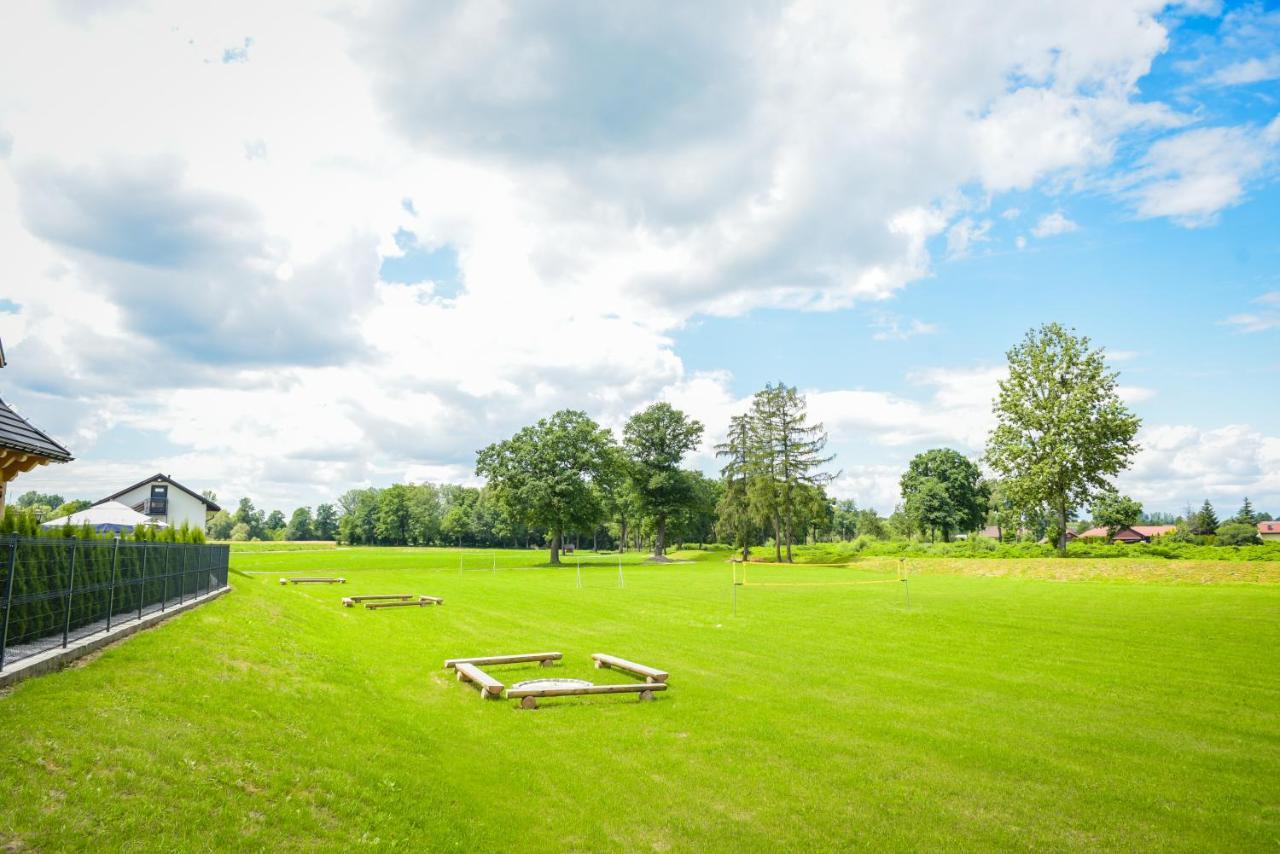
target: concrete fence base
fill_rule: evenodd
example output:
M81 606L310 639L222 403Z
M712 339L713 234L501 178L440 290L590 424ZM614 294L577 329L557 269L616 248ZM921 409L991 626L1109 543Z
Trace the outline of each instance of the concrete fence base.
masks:
M70 642L66 648L58 647L20 660L11 664L6 663L0 674L0 688L5 688L25 679L60 669L82 657L121 640L137 632L156 625L229 592L232 588L228 585L184 602L113 627L108 631L99 632Z

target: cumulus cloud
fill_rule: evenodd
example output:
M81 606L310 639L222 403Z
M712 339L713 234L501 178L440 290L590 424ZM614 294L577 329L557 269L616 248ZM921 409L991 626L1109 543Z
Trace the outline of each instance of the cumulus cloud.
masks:
M137 2L9 4L0 13L0 245L5 246L6 299L20 310L0 313L10 363L4 382L80 443L82 461L49 476L88 477L99 435L124 429L168 444L146 458L209 478L219 491L323 499L344 485L466 471L476 448L557 407L581 407L615 427L636 407L659 397L677 400L713 427L742 405L721 373L687 373L670 336L693 317L780 307L818 311L882 302L930 273L936 251L962 256L987 237L992 196L1051 183L1059 190L1115 161L1115 151L1142 133L1181 122L1170 108L1136 100L1138 82L1169 43L1158 2L1099 0L1054 6L829 5L717 2L650 15L616 4L340 2L322 16L310 4L233 1L184 8L180 23ZM981 442L992 376L917 374L918 396L849 388L815 392L813 405L847 441L900 450L917 441ZM1202 216L1207 207L1150 200L1194 172L1194 155L1154 149L1139 181L1121 187L1158 216ZM405 253L401 232L418 247L449 247L456 274L452 288L379 271ZM886 340L929 333L932 324L896 319L870 331ZM50 66L93 70L91 74L32 74Z
M1032 234L1038 238L1042 238L1059 234L1068 233L1079 229L1078 224L1068 218L1061 211L1055 211L1041 217L1032 229Z

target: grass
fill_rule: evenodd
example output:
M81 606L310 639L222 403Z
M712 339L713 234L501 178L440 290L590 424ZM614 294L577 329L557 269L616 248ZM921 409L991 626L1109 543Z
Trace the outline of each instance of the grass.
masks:
M459 573L457 551L404 549L234 553L233 574L234 593L110 649L89 664L23 683L0 699L0 728L6 735L0 774L0 844L15 849L349 849L722 850L883 848L1270 849L1280 841L1280 587L1255 582L1254 569L1211 573L1213 583L1173 583L1132 570L1143 582L1120 579L1113 560L1105 583L1038 578L1044 567L984 576L962 571L981 562L914 560L908 609L899 584L819 586L896 577L896 559L867 559L849 568L752 566L734 618L725 553L685 554L693 562L653 568L628 559L619 590L615 557L584 557L584 589L576 589L576 568L538 568L543 553L497 552L497 572L476 552ZM536 713L482 700L440 668L445 657L549 649L565 652L563 667L495 669L509 682L553 673L610 682L624 677L589 667L590 652L610 652L670 670L672 689L646 705L625 697L548 701ZM338 606L343 593L403 592L443 595L445 607L374 612ZM343 587L279 587L286 572L343 574L351 581Z

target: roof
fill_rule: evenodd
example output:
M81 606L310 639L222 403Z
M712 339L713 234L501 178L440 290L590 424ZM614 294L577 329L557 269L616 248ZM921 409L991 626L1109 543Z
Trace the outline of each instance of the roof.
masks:
M66 462L73 459L71 453L63 446L25 420L0 399L0 449L6 449L43 458L47 461ZM29 470L30 466L21 470Z
M1131 531L1148 538L1165 535L1172 532L1176 529L1176 525L1134 525L1117 529L1116 536L1125 531ZM1090 538L1109 539L1107 527L1093 527L1079 534L1079 538Z
M75 526L88 524L101 530L113 530L130 529L139 526L167 527L165 523L156 521L117 501L105 501L73 514L44 522L42 528L54 528L69 524Z
M170 477L161 473L157 473L98 501L94 503L94 506L115 500L129 492L143 486L158 482L164 482L184 492L205 504L209 510L216 512L222 509L216 503L175 481Z
M1260 534L1264 533L1273 534L1280 534L1280 521L1264 521L1257 523L1257 529Z

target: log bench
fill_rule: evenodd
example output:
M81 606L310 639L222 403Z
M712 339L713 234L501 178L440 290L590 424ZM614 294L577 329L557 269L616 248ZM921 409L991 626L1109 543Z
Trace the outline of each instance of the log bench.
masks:
M564 656L559 652L542 652L536 653L450 659L445 661L444 665L445 669L454 668L461 664L486 665L495 665L538 661L543 668L553 666L554 661L559 660Z
M412 594L385 594L381 595L362 595L346 597L342 598L342 604L346 607L352 607L356 604L371 601L397 600L402 601L406 601L412 598Z
M346 579L341 577L293 577L291 578L280 578L279 582L281 585L292 584L319 583L333 584L334 583L346 583Z
M375 610L390 608L407 607L424 607L430 605L438 605L442 604L442 600L438 600L432 597L423 597L416 601L409 600L405 601L393 601L369 602L365 604L366 609Z
M637 693L640 702L652 701L654 692L668 689L668 684L660 683L638 683L610 685L511 688L506 691L506 699L520 699L522 709L538 709L538 698L579 695Z
M615 668L645 679L646 683L666 683L669 675L667 672L623 659L612 655L601 653L596 653L592 655L596 668Z
M461 660L454 665L458 681L473 683L479 687L482 698L491 699L496 699L500 697L504 688L503 684L490 676L474 664Z

